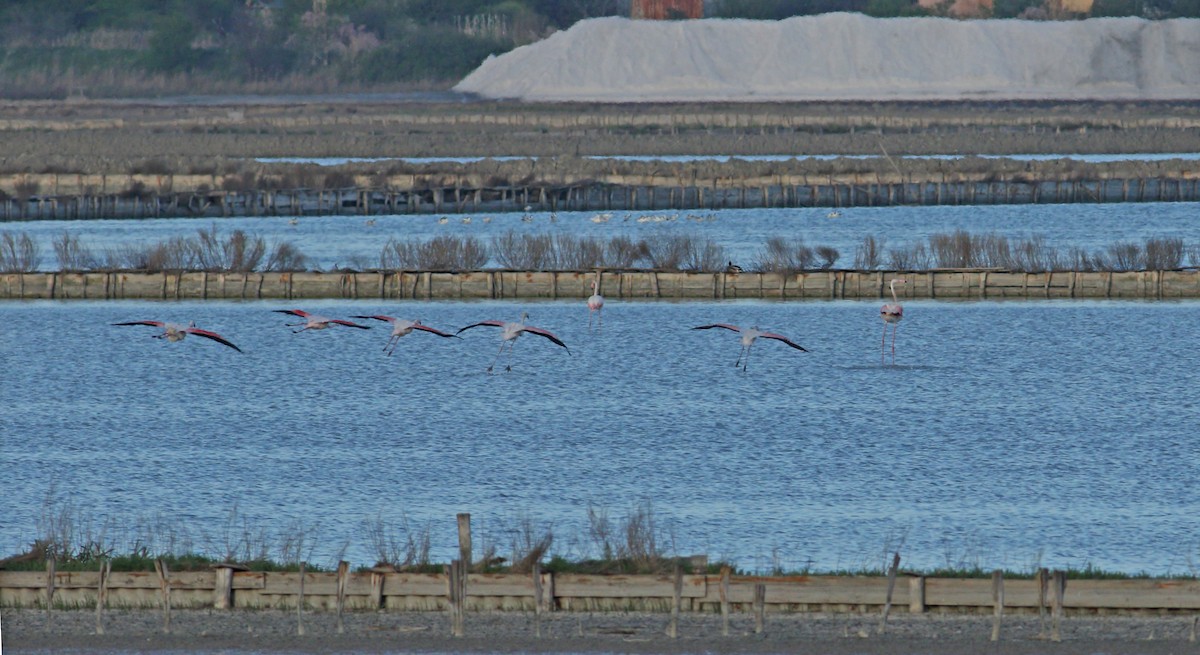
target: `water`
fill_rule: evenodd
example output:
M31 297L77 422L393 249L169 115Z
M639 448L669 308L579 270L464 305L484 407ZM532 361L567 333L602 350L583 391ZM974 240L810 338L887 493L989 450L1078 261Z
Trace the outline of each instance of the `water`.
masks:
M570 354L544 339L526 335L516 345L512 372L484 373L498 348L499 330L485 326L465 332L461 341L417 333L403 338L393 358L381 354L388 332L345 329L291 334L277 302L0 302L0 464L5 486L0 554L20 552L44 529L46 509L121 544L138 540L157 549L186 544L218 556L244 542L280 544L303 535L295 549L312 563L375 563L370 525L430 530L434 559L447 562L457 550L455 513L474 516L477 550L490 542L505 556L524 524L555 534L553 552L573 558L600 554L588 531L588 508L606 510L613 524L649 504L663 547L673 554L707 553L747 569L881 567L890 549L901 550L906 566L1096 567L1129 572L1188 573L1200 562L1195 516L1200 515L1192 329L1200 318L1200 302L909 301L898 335L896 366L881 366L878 302L610 302L600 330L590 331L584 302L309 302L302 307L336 317L387 312L448 330L486 319L514 320L521 311L568 343ZM777 330L813 351L806 354L760 339L744 372L734 369L739 347L735 333L687 328L720 321ZM154 327L111 327L109 323L143 319L194 321L238 343L244 354L197 337L173 344L150 338Z
M1146 238L1177 237L1190 246L1200 243L1199 203L1142 203L1134 204L1089 204L846 208L838 218L830 218L828 209L755 209L711 211L486 213L455 215L328 216L145 219L0 222L0 232L27 233L41 246L41 270L59 269L52 244L68 231L101 260L105 252L159 243L173 236L194 237L198 231L216 227L223 236L239 229L263 237L270 244L288 241L310 258L309 266L326 271L335 267L378 268L380 256L389 239L424 241L440 235L477 237L490 249L494 239L512 231L519 234L563 234L608 239L622 235L638 240L663 235L689 234L709 239L724 250L724 258L750 269L762 256L768 238L802 239L810 246L831 246L839 251L838 267L853 267L855 250L867 235L883 240L885 248L903 248L919 242L926 243L930 235L962 229L977 234L994 233L1018 240L1040 235L1048 246L1067 252L1072 246L1097 251L1120 241L1144 242ZM499 267L494 248L490 267Z

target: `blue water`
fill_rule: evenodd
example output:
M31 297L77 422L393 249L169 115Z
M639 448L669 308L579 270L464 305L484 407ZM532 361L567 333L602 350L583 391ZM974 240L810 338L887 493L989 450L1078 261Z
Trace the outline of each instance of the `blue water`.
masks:
M335 317L386 312L450 330L485 319L514 320L522 310L569 345L569 352L533 335L518 340L511 372L485 373L497 350L500 330L480 326L456 341L418 333L403 338L394 357L383 356L386 329L290 333L279 302L0 302L0 469L3 479L0 554L20 552L57 516L72 515L75 529L127 547L133 541L157 549L191 548L219 556L242 541L271 543L274 557L288 537L304 536L294 549L312 563L375 563L369 524L430 530L434 560L448 561L457 550L456 512L474 516L477 552L489 543L505 556L524 523L556 535L552 552L573 558L600 554L588 531L588 508L605 510L616 526L637 508L651 507L660 546L670 554L706 553L749 570L880 567L897 548L910 568L1093 566L1126 572L1189 573L1200 563L1196 380L1193 342L1200 302L911 301L898 332L896 366L881 366L879 302L608 302L602 330L591 330L582 300L547 302L308 302L301 307ZM717 321L774 329L812 350L806 354L760 339L744 372L733 368L740 348L735 333L687 328ZM109 323L142 319L193 321L234 341L244 354L196 337L174 344L152 338L154 327L113 327Z
M1120 241L1144 242L1147 238L1178 237L1189 247L1200 245L1200 203L1141 203L1133 204L1090 204L845 208L837 218L830 218L828 209L766 209L635 212L484 213L456 215L421 215L262 217L56 221L17 221L0 223L0 231L29 235L40 245L42 270L59 269L53 243L68 231L101 260L104 252L155 244L174 236L194 237L198 231L216 228L223 236L239 229L264 238L269 245L289 241L310 259L309 267L328 271L335 267L378 268L381 254L389 239L425 241L439 235L474 236L491 249L494 239L510 232L525 234L565 234L606 240L620 235L638 240L664 235L692 235L707 239L724 249L723 257L749 269L762 257L768 238L802 239L809 246L831 246L841 253L835 267L853 268L855 252L867 235L882 241L884 249L905 249L917 243L928 244L929 235L962 230L980 234L993 233L1017 240L1040 236L1047 246L1064 253L1075 247L1100 251ZM489 266L500 266L494 257Z

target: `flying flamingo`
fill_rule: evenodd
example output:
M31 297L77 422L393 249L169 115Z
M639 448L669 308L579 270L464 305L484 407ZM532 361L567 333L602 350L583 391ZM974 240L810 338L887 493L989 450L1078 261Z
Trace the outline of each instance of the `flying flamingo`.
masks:
M777 340L795 349L805 352L809 351L782 335L761 330L756 326L745 328L728 324L719 323L694 327L693 330L720 328L737 332L741 334L741 351L734 367L741 365L744 371L747 367L750 349L757 339L761 338Z
M191 322L188 326L168 322L144 320L140 321L122 322L112 324L116 326L147 325L161 328L165 331L152 336L154 338L165 339L169 342L178 342L184 340L188 334L192 334L210 339L241 352L240 348L217 333L195 327L195 323Z
M394 326L383 351L389 356L393 354L400 338L409 334L416 330L428 332L441 337L452 338L462 338L424 325L418 320L407 320L385 315L357 315L352 318L371 319L389 322Z
M886 363L886 343L887 327L890 323L893 328L892 333L893 337L892 342L892 362L895 363L895 336L897 324L903 319L903 307L898 301L895 286L897 284L904 284L908 280L901 278L896 278L891 280L889 286L893 301L894 302L883 305L880 312L881 317L884 322L883 333L881 340L881 363Z
M331 324L334 324L363 329L370 329L369 326L362 325L349 321L331 318L319 315L311 314L302 310L294 309L290 310L271 310L277 313L284 313L303 318L305 322L285 324L290 327L302 325L305 326L299 330L293 330L294 334L307 330L321 330L329 328Z
M491 373L500 355L507 344L509 353L508 363L505 370L511 371L512 350L518 337L525 333L533 334L544 337L565 349L570 356L569 348L555 335L545 329L524 325L528 317L528 312L522 312L520 320L516 322L506 322L495 320L484 321L466 326L458 330L456 334L475 327L484 326L502 327L501 345L492 363L486 370Z
M597 271L595 280L590 283L593 293L587 300L587 306L589 310L589 329L591 329L593 315L596 315L598 319L598 325L602 326L602 310L604 303L604 298L599 292L600 272Z

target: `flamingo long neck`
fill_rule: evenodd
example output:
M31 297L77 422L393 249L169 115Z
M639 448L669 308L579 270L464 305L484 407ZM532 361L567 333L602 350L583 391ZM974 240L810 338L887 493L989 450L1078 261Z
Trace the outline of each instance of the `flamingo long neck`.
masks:
M894 304L898 304L898 300L895 289L896 280L892 280L889 285Z

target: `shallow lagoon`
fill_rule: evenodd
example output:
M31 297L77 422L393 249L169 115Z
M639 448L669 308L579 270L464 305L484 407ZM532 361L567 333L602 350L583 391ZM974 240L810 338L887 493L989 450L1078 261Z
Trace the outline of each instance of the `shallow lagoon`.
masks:
M281 303L13 302L0 305L0 364L6 372L0 415L0 470L5 471L6 518L0 525L0 552L13 554L33 540L48 499L96 522L112 521L124 539L147 533L165 548L164 524L202 550L219 549L249 526L272 540L302 531L306 559L325 565L344 555L356 565L375 562L367 523L430 527L434 559L448 560L456 549L454 513L473 514L477 543L493 543L503 556L524 519L556 534L554 551L572 557L598 554L586 534L589 505L616 520L649 502L669 552L730 559L746 569L879 567L887 550L899 548L908 566L1094 566L1130 572L1188 573L1200 566L1194 518L1200 513L1192 336L1200 302L909 302L899 331L897 366L881 366L878 303L853 301L677 303L612 301L601 330L590 331L583 301L443 303L313 302L302 307L336 317L384 312L452 330L483 319L514 320L523 309L570 345L570 353L530 335L518 342L511 373L485 374L498 346L499 330L480 327L453 341L419 333L403 338L393 358L382 355L386 329L290 333ZM737 335L687 328L717 321L759 326L786 334L814 352L803 354L771 341L756 343L747 372L736 370ZM151 338L153 327L111 327L109 323L143 319L194 321L237 342L244 355L197 337L173 345Z

